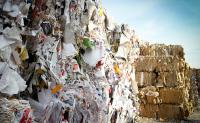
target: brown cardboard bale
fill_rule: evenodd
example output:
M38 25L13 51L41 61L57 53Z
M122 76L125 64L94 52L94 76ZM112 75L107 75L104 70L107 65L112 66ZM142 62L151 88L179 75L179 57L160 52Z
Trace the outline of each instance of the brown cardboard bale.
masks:
M180 72L174 71L172 72L160 72L157 78L158 83L162 83L167 87L175 87L179 86L184 85L185 75L184 77L184 72Z
M150 54L150 50L149 45L145 44L147 45L140 45L140 55L143 56L149 56Z
M170 52L171 50L170 55L175 56L182 58L184 58L184 54L183 47L180 45L169 45L169 49L170 48L169 50Z
M145 104L147 103L150 104L158 104L159 103L158 96L159 98L159 93L155 87L156 86L148 86L143 88L141 89L140 89L139 93L140 101Z
M160 104L162 105L159 105L159 108L158 117L164 119L182 119L184 118L184 114L183 109L181 106L177 105L164 104Z
M180 45L173 45L157 44L153 44L149 45L149 43L145 43L145 44L140 45L140 55L143 56L151 56L155 57L166 56L172 56L180 58L184 58L184 56L183 47Z
M158 105L150 104L140 104L140 115L144 117L152 118L156 118L157 117L157 113L159 108L158 109Z
M196 72L197 80L200 84L200 69L197 69Z
M169 54L167 50L167 46L163 44L153 44L149 47L151 47L151 50L149 50L153 52L154 53L150 55L152 56L157 56L155 57L165 56L169 56Z
M185 67L185 61L182 59L176 58L178 57L160 57L159 59L158 57L157 67L157 71L167 72L172 71L176 71L180 72L184 71Z
M168 120L177 119L183 119L184 117L184 113L185 113L183 109L180 105L176 105L164 104L157 105L151 104L140 104L140 116L151 118L160 118Z
M193 68L192 67L189 71L190 75L191 78L193 75L196 79L197 75L197 69Z
M172 71L183 71L185 67L185 63L183 59L179 59L176 57L168 56L170 57L152 57L148 56L144 57L140 56L142 57L139 57L136 63L136 71L141 72L152 72L156 70L157 71L167 72Z
M136 72L136 80L138 84L138 87L144 87L154 85L156 82L156 75L154 73L150 72Z
M199 99L198 92L198 88L196 87L192 87L192 90L191 88L189 92L190 98L189 96L190 99L190 103L191 101L194 107L198 106L198 97Z
M139 58L136 63L136 71L141 72L149 72L154 70L157 66L157 60L153 57L139 57Z
M164 88L160 89L159 93L159 97L162 101L162 103L171 104L180 104L184 102L185 98L185 93L184 88L177 89L175 88Z
M189 93L190 103L191 101L194 107L198 106L198 96L199 98L198 91L198 83L196 82L198 82L196 78L198 78L195 76L197 76L196 72L198 71L195 69L190 69L190 73L189 71L190 77L190 84L191 88L189 89Z
M146 99L148 104L156 104L160 103L160 98L159 100L158 96L152 95L146 95Z
M194 110L192 102L187 102L183 105L184 109L183 107L183 113L185 117L188 117L193 111L194 113Z
M138 61L136 63L136 71L141 72L151 72L155 70L157 68L158 64L157 58L153 57L139 57Z
M156 97L154 96L148 95L146 97L148 105L149 104L156 104Z
M197 81L198 91L200 97L200 69L197 69L196 73L197 77L196 76Z
M173 57L161 57L157 59L157 69L155 70L160 71L171 71L174 66L173 61L174 60Z

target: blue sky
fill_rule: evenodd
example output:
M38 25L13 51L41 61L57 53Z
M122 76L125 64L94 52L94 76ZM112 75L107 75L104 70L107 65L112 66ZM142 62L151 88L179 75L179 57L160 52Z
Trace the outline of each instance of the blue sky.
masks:
M142 41L143 40L156 43L175 44L179 44L183 46L185 51L185 56L186 60L190 65L192 67L200 68L200 0L102 0L103 7L106 9L108 14L119 24L124 23L129 24L135 31Z

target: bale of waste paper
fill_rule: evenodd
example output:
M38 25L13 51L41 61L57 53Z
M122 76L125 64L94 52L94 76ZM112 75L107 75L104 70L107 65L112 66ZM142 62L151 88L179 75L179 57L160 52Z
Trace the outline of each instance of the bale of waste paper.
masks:
M187 100L189 99L185 99L185 93L184 88L163 88L159 90L159 97L162 101L162 103L169 104L181 104L185 101L183 100Z

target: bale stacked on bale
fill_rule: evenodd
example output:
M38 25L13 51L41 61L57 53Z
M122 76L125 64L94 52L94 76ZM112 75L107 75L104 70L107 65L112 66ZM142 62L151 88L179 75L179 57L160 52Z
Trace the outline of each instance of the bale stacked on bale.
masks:
M189 92L190 94L190 99L195 107L196 105L197 107L198 102L198 98L200 93L200 82L199 84L200 80L200 79L198 75L198 71L200 71L199 69L194 69L194 68L190 70L190 74L191 84L191 88Z
M197 82L198 90L199 98L200 96L200 69L195 70L198 72L196 72Z
M196 75L196 80L198 89L198 93L200 97L200 69L195 69Z
M198 72L196 72L197 82L198 90L199 98L200 96L200 69L195 70Z
M140 47L140 54L143 56L151 56L155 57L159 56L158 57L162 56L166 57L167 56L176 56L180 58L183 58L184 56L183 47L180 45L171 45L159 44L155 44L143 43L145 44L141 44Z
M141 102L140 107L140 115L151 118L174 119L181 119L188 116L192 111L192 105L189 94L190 89L190 77L189 75L190 69L187 63L185 62L183 48L179 45L150 44L146 43L147 44L141 44L140 51L140 56L136 64L136 80L138 84L140 95Z

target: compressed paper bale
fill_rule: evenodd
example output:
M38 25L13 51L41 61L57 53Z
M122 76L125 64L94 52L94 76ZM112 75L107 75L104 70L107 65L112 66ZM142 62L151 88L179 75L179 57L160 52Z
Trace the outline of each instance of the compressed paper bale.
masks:
M174 87L179 86L184 84L184 74L183 72L179 72L173 71L175 72L160 72L157 79L158 83L162 83L167 87Z
M167 49L167 46L162 46L164 47L159 47L159 51L161 51L157 53L161 53L163 54L158 54L164 56L169 56L170 55Z
M189 101L190 99L190 103L191 101L194 107L198 106L198 90L197 89L199 88L192 86L192 90L191 88L189 92L190 97Z
M140 57L136 63L136 71L141 72L148 72L149 70L149 72L154 70L155 68L156 70L157 64L157 60L153 57Z
M184 53L183 50L182 46L178 45L157 45L156 48L157 53L158 52L160 56L169 56L169 55L181 58L183 58Z
M142 44L144 45L140 45L140 49L141 53L140 55L145 56L151 56L153 57L158 56L166 56L166 50L165 50L167 46L163 44L150 44L152 45L146 44Z
M184 117L184 113L185 113L183 109L180 105L176 105L164 104L157 105L151 104L140 104L140 116L151 118L160 118L168 120L177 119L183 119Z
M156 77L155 79L156 75L154 73L148 72L136 72L136 82L137 82L139 87L141 87L146 86L144 87L154 85L156 82Z
M153 95L145 95L143 98L141 95L140 99L140 103L141 102L145 104L157 104L161 103L161 100L157 97L159 96L156 96L160 94L158 92L154 92L152 93L157 93L159 94Z
M178 45L172 45L156 44L152 44L150 45L147 43L140 46L140 55L145 56L151 56L155 57L160 56L158 57L163 56L176 56L174 57L184 58L184 54L182 46Z
M145 98L146 94L150 91L152 92L156 92L156 87L154 86L149 86L142 88L139 90L139 94L140 98Z
M171 71L175 69L174 66L175 66L173 62L174 58L173 60L173 57L159 57L161 58L157 58L157 65L158 63L157 71Z
M197 69L196 72L196 78L198 83L197 83L199 95L200 97L200 69Z
M152 45L150 46L152 55L150 55L155 57L158 56L158 50L159 46L155 45Z
M143 56L149 56L150 54L150 49L149 45L145 44L144 45L140 45L140 55Z
M197 73L197 69L193 68L190 69L191 75L195 75L195 77Z
M173 88L162 88L164 89L160 89L159 93L159 97L162 101L162 103L173 104L181 104L185 101L183 100L187 100L185 96L184 88L179 89Z
M190 103L191 101L192 103L195 108L198 104L198 86L196 77L197 73L196 75L196 69L190 69L189 73L190 75L189 74L190 79L190 83L191 87L189 90L190 99Z
M197 69L196 73L197 77L197 81L200 81L200 69Z
M150 104L140 104L140 116L151 118L156 118L157 116L158 109L158 105Z
M184 71L185 67L185 63L183 59L179 59L175 57L170 56L168 57L154 57L144 56L146 57L140 56L142 57L139 57L137 62L136 63L136 71L140 72L144 72L146 71L151 72L155 70L158 71L166 72L173 71L180 71L178 72Z
M150 57L152 58L148 58L146 61L148 62L144 63L144 67L145 65L147 69L145 70L147 71L153 71L158 67L157 60L156 58Z
M164 119L182 119L184 118L184 114L183 109L181 106L177 105L164 104L160 104L162 105L159 105L159 108L158 117Z
M144 104L148 103L151 104L155 104L159 103L159 102L158 98L159 94L157 91L156 87L154 86L149 86L145 87L141 89L140 88L139 95L141 102L145 103Z
M140 89L140 93L143 93L141 94L146 95L149 91L156 92L157 91L155 86L146 86L148 87L143 87L145 88Z
M179 59L177 66L178 69L179 67L179 71L189 70L189 65L183 60L185 59Z
M183 106L183 113L185 117L188 117L194 110L192 102L186 102Z
M170 52L171 50L170 55L175 56L177 56L181 58L185 58L184 57L183 47L180 45L170 45L169 47L170 49L169 50Z
M154 56L152 57L156 56L155 46L154 45L150 45L149 47L150 53L149 52L150 56Z
M151 56L157 56L155 57L159 56L157 57L164 56L168 56L169 55L166 48L167 46L163 44L153 44L151 45L151 49L152 53Z
M150 104L156 104L157 102L157 97L153 96L148 96L150 95L146 96L147 103Z
M157 92L148 92L146 95L146 99L148 104L155 104L160 103L159 97L158 99L159 93Z
M200 76L200 69L196 69L196 72L197 76Z

